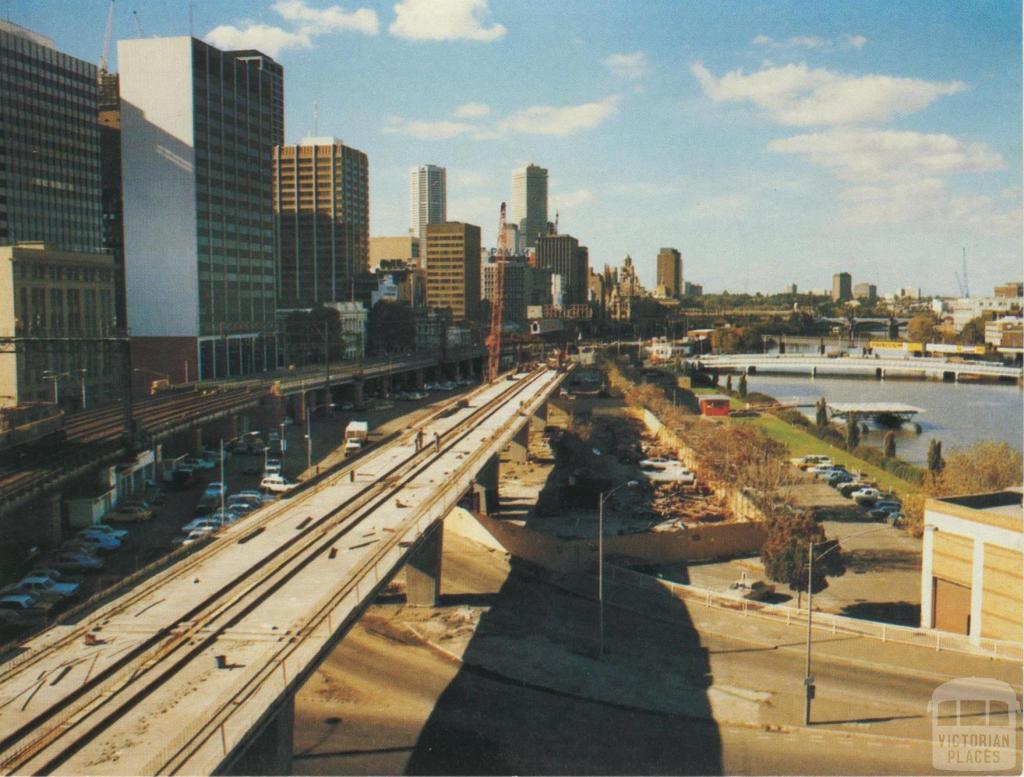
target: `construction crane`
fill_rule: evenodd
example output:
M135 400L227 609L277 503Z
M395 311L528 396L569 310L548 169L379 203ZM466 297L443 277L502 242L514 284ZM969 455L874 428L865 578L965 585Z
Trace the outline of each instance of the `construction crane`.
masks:
M107 18L101 55L99 61L98 76L102 81L102 77L109 74L108 63L112 34L112 30L115 6L115 0L111 0Z
M961 297L966 299L970 297L966 260L966 249L962 248L962 276L960 273L954 272L961 295Z
M495 381L500 371L504 292L504 277L505 263L508 253L506 226L506 202L501 202L498 235L498 246L495 257L495 266L493 290L491 301L490 327L486 342L488 353L488 381Z

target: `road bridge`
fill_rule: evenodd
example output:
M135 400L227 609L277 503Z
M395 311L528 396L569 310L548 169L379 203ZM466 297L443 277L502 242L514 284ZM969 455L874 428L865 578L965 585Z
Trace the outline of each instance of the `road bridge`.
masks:
M407 596L411 604L434 605L439 592L442 520L467 493L485 513L497 494L499 451L508 446L524 457L530 428L566 376L544 369L491 383L429 417L394 442L232 526L175 565L144 579L107 603L83 609L17 647L0 666L0 770L6 773L198 774L228 771L253 749L273 762L274 773L289 773L293 695L376 594L407 563Z
M824 375L853 375L872 376L881 379L888 377L920 377L956 381L966 378L984 378L1021 381L1022 368L988 362L956 361L927 357L906 359L850 356L838 358L798 354L729 354L725 355L706 355L686 360L688 364L699 369L735 370L753 374L760 372L764 373Z

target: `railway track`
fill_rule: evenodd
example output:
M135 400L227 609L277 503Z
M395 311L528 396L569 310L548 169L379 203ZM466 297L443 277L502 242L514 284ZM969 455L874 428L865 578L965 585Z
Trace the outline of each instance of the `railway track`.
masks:
M7 773L49 773L56 769L168 681L314 561L354 531L397 491L465 440L479 425L546 374L541 370L505 387L483 404L462 413L456 404L420 422L440 434L437 451L433 445L400 453L373 482L359 485L338 504L318 505L324 494L341 484L350 484L345 470L295 498L281 502L147 582L120 599L86 617L65 633L36 645L29 653L0 667L0 715L20 703L24 711L39 688L63 670L60 657L66 650L177 582L186 581L225 550L296 514L310 512L295 527L296 533L210 593L155 627L153 633L37 713L23 717L15 728L0 728L0 768ZM146 771L161 772L181 762L189 743L184 741L173 752L160 755L164 763L153 763ZM358 462L361 469L390 455L387 447ZM231 709L232 699L225 699L222 709L211 718L211 725ZM474 392L473 399L496 388L492 386ZM444 415L454 409L450 419Z

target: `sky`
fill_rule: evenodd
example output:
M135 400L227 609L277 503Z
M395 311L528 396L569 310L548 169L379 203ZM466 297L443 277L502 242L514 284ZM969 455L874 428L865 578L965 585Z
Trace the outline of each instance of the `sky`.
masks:
M955 295L964 250L972 294L991 294L992 285L1023 277L1021 205L1021 4L1015 0L756 2L630 0L392 0L115 0L111 62L115 70L118 38L193 34L221 48L259 48L285 66L286 143L311 135L334 136L369 155L372 235L404 235L409 227L408 169L419 164L440 164L448 169L448 218L481 225L485 242L493 244L501 200L511 201L512 172L531 161L549 170L549 216L589 248L592 269L632 256L644 283L653 288L658 248L673 245L684 254L684 278L713 291L774 293L795 282L801 290L829 288L833 272L849 271L857 282L877 283L879 294L916 286L925 294ZM109 0L0 0L2 17L53 38L59 50L99 62Z

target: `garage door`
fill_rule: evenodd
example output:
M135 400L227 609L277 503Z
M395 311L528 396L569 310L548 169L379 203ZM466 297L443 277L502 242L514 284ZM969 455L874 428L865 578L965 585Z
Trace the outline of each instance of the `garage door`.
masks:
M963 634L969 634L971 606L971 588L939 578L933 578L933 611L935 628L946 631Z

